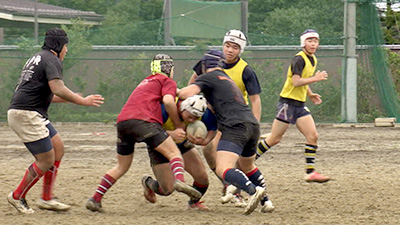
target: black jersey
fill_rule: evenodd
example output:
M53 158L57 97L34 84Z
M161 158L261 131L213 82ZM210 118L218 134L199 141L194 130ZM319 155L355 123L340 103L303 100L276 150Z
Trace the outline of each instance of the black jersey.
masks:
M51 52L47 50L42 50L30 58L25 64L22 70L20 78L11 101L10 109L16 109L36 111L38 112L46 118L48 118L47 111L53 97L53 94L49 86L48 81L55 79L62 79L62 63L60 59Z
M217 119L218 124L226 126L232 126L236 124L245 123L249 123L258 124L258 121L257 121L248 105L246 103L243 97L241 92L232 79L224 72L220 70L216 70L209 73L204 74L196 79L195 84L199 86L204 95L208 102L213 108L215 112Z
M240 58L235 62L230 64L224 63L224 69L228 76L235 80L236 83L243 83L248 94L249 95L253 95L260 94L261 92L261 87L258 80L257 76L255 72L250 65L246 64L244 68L240 77L232 77L232 74L229 74L234 71L232 69L236 67L241 60L244 61L244 60ZM203 75L202 74L202 70L201 61L198 61L194 67L192 68L195 73L199 76ZM242 85L237 85L240 86Z

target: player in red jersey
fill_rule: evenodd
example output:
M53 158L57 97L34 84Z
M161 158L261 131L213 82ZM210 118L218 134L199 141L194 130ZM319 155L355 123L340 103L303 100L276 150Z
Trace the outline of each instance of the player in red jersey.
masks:
M173 71L174 65L173 60L170 56L163 54L157 54L153 59L151 65L152 74L147 77L136 87L123 107L117 118L117 131L118 135L117 146L117 165L106 173L102 179L94 195L87 201L86 208L92 211L102 211L101 201L103 196L112 186L115 182L129 170L133 159L134 154L135 144L139 142L146 142L150 158L153 162L153 157L159 153L169 161L170 169L173 175L170 179L174 179L173 186L175 190L182 192L193 198L200 198L202 194L192 187L184 183L184 164L181 153L172 138L162 127L163 122L161 104L163 103L176 128L185 128L184 123L180 120L175 102L177 86L173 78Z

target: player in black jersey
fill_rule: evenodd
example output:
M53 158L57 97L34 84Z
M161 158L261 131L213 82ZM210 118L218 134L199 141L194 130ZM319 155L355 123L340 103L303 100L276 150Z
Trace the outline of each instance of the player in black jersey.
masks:
M215 50L209 50L202 60L203 67L206 69L206 73L196 79L195 83L178 91L178 96L183 99L202 92L215 113L217 120L218 128L222 135L217 147L216 166L216 174L225 181L247 192L251 197L245 210L245 214L250 214L258 205L260 201L266 197L265 181L261 173L254 164L256 153L256 149L260 133L259 123L246 103L241 92L234 82L222 69L222 62L224 57L221 51ZM236 168L236 162L240 165L241 170Z
M57 28L47 30L42 50L30 58L23 67L19 81L15 89L8 112L8 121L9 125L20 138L36 160L27 169L25 174L18 187L7 196L8 202L21 213L29 214L34 212L25 201L25 197L30 188L43 176L44 183L42 197L38 202L39 208L43 209L59 211L69 210L70 206L62 203L55 199L52 193L54 183L59 165L64 153L64 147L62 139L50 122L47 115L48 108L51 102L71 102L79 105L92 106L100 106L103 102L104 98L100 95L90 95L85 97L73 92L64 85L62 71L62 62L67 52L68 39L67 34L64 30Z

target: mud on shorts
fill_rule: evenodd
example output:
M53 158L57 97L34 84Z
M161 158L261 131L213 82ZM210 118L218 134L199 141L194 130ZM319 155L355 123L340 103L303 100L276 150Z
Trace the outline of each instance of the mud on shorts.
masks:
M253 156L256 152L258 142L260 135L260 128L259 124L247 123L243 123L237 124L228 127L221 125L218 127L222 134L221 138L218 144L217 151L227 151L232 152L244 157L248 157Z
M47 152L53 149L51 141L52 137L57 134L57 130L53 127L50 121L39 113L35 111L15 109L11 109L7 111L8 117L8 123L10 127L20 138L24 144L33 155Z
M276 119L282 122L287 123L296 124L297 119L301 117L306 116L311 114L310 111L307 106L304 105L304 103L297 101L289 99L283 99L281 98L278 103L276 113L277 111L276 118Z
M165 158L162 154L154 149L169 137L168 133L164 130L160 124L156 123L151 123L146 121L133 119L117 123L117 131L118 135L117 146L117 153L121 155L131 155L134 151L135 144L139 142L144 142L147 144L148 152L152 165L153 161L157 161L157 157L161 157L161 156Z

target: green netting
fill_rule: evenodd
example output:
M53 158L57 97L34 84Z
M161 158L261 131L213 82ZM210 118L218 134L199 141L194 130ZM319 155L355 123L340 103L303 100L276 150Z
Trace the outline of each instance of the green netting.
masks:
M171 32L172 36L181 37L217 38L221 38L225 34L227 30L235 28L236 29L241 29L241 2L207 2L183 0L171 0Z
M84 29L79 26L68 26L70 39L69 51L64 62L65 81L71 89L86 94L98 92L105 96L107 100L101 110L76 106L69 104L53 104L50 114L55 121L96 121L113 120L134 87L148 72L149 61L155 53L163 52L172 55L176 63L176 79L180 88L186 85L191 74L193 66L210 46L220 46L225 32L231 28L240 28L240 1L220 3L178 0L172 0L173 15L169 18L161 18L162 10L160 5L159 17L151 20L117 24L110 22L98 27ZM257 11L261 6L254 6L254 1L249 1L249 47L243 52L242 56L256 72L262 88L262 122L272 122L275 112L275 106L285 78L286 72L292 58L299 49L299 34L307 28L313 28L319 30L321 47L317 52L319 70L328 70L329 80L310 84L311 89L322 96L323 104L316 106L309 102L307 104L311 110L316 122L341 122L341 98L344 94L342 89L343 27L344 1L297 0L287 4L288 0L277 1L267 0L268 4L277 4L276 8L263 11ZM374 118L387 116L399 118L399 99L392 81L397 79L398 90L400 90L400 66L388 64L387 50L382 47L384 43L382 30L374 0L350 1L357 3L357 99L358 122L373 122ZM0 50L0 120L4 120L11 95L23 64L33 51L15 50ZM177 46L164 47L164 20L171 20L174 42ZM18 44L25 48L33 43L28 41L33 39L32 35L25 39L9 38L7 44ZM222 16L222 8L236 8L234 12L227 12L230 25L217 19ZM262 21L254 22L253 17L262 13L266 15ZM398 58L392 61L400 65L400 57L395 51L390 56ZM181 12L174 11L174 3L183 8ZM87 45L103 46L93 51ZM232 14L237 15L236 22L232 20ZM110 115L106 118L94 113ZM196 4L193 8L184 4ZM397 27L400 23L395 21Z
M384 43L383 34L376 6L372 3L377 2L373 0L365 0L359 2L360 18L360 33L359 42L366 45L369 51L369 63L364 65L364 70L368 69L373 75L376 93L379 96L380 104L384 109L386 116L395 117L400 121L400 106L397 92L391 74L389 73L388 64L387 50L382 47ZM358 78L363 80L363 77Z

